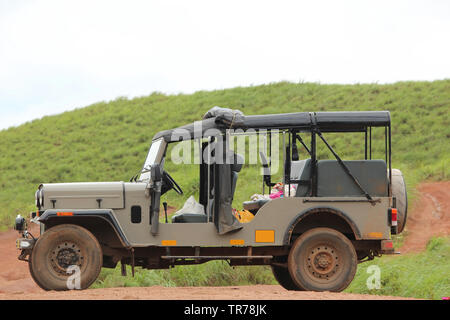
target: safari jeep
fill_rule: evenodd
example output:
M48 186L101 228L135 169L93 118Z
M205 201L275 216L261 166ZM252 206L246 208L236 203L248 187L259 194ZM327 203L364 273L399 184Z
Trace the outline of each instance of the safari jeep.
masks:
M69 183L41 184L35 194L37 210L31 214L31 221L40 225L40 237L34 237L27 229L25 219L18 215L15 228L23 235L16 243L21 252L19 259L27 262L34 281L44 290L86 289L96 280L102 267L115 268L119 262L125 275L129 264L134 275L136 266L149 269L162 269L180 265L199 264L214 260L226 260L231 266L246 265L270 265L277 281L287 290L342 291L350 284L355 275L357 264L394 251L391 235L402 232L406 222L407 210L406 189L401 171L391 168L391 120L389 111L343 112L306 112L265 115L245 115L240 111L214 107L200 120L182 127L156 133L140 173L128 182ZM162 197L171 190L183 196L182 188L167 171L169 158L167 150L170 145L187 142L193 144L197 149L199 185L195 192L194 206L188 206L167 219L167 203L163 202L164 216L160 207ZM247 169L246 156L257 159L262 185L254 184L254 193L262 191L259 196L237 204L234 200L241 170ZM327 139L336 134L361 137L361 143L351 140L352 144L361 145L361 159L342 160ZM284 188L279 197L271 197L275 174L274 165L278 152L280 159L280 183ZM260 149L251 151L256 143L245 143L241 153L235 151L234 139L245 135L258 138ZM378 130L377 152L383 159L372 159L372 130ZM245 222L240 219L233 205L250 214L253 218ZM332 159L321 159L326 152Z

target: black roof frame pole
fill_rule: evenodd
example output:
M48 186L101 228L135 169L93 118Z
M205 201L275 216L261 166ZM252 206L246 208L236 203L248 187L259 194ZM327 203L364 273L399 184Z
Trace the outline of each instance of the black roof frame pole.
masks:
M356 178L351 172L350 170L341 159L333 149L328 143L320 131L321 130L315 129L317 130L317 134L333 154L343 169L346 174L352 179L357 186L363 193L368 200L372 202L373 200L371 196L364 189Z
M388 162L388 136L387 127L385 127L385 161L387 165Z
M392 196L392 171L391 146L391 125L389 122L388 129L388 133L389 151L388 149L389 155L389 187L388 194L391 198Z
M365 131L365 160L367 160L368 152L368 131L366 126Z
M299 134L295 133L295 137L303 146L306 150L311 157L311 152L309 148L308 148Z
M282 133L282 144L283 162L283 178L282 182L284 186L286 183L286 167L287 159L288 157L286 153L287 149L286 140L286 130L283 130Z
M310 112L309 114L310 118L311 128L311 196L313 197L317 197L317 191L318 187L317 178L317 157L316 150L316 135L317 125L316 118L314 113Z
M291 133L288 129L287 134L288 132L287 143L286 142L284 138L283 137L285 150L284 152L285 154L284 165L284 178L283 185L290 184L291 163Z

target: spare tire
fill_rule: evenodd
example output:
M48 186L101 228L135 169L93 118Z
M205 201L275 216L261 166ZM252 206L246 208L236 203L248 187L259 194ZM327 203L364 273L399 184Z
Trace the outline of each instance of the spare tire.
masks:
M407 218L407 206L408 208L407 199L407 194L405 181L402 172L398 169L392 169L392 194L396 199L396 206L398 214L397 216L398 222L398 233L402 232L405 226Z

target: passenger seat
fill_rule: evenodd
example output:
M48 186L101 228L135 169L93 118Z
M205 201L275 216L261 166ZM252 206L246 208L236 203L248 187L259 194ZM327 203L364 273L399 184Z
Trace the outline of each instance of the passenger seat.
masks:
M295 161L291 161L291 175L290 173L291 180L309 180L311 175L311 158ZM243 202L243 208L253 213L257 211L264 205L272 199L260 199L262 200L249 201ZM298 186L297 184L291 184L296 186L297 190L295 196L298 197L304 197L309 195L310 191L310 185L302 185Z

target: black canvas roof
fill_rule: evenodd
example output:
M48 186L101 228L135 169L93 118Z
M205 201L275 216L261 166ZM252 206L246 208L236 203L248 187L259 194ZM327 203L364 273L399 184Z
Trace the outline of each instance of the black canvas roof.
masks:
M341 112L305 112L246 116L232 112L225 112L214 117L209 118L174 129L167 130L159 132L154 136L153 140L163 137L167 142L190 138L213 136L226 129L297 129L300 131L309 131L313 128L316 128L323 132L362 131L369 127L381 127L390 125L390 115L389 111L353 111L349 112L343 111Z

